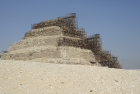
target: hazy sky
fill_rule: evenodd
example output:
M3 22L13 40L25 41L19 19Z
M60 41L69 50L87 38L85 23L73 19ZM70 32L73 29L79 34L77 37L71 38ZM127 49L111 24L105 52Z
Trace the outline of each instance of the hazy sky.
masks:
M9 47L9 45L17 41L21 40L25 33L31 29L31 23L36 23L45 20L56 18L60 16L64 16L69 13L75 13L78 18L78 27L81 28L85 28L85 32L86 31L88 36L91 35L98 33L100 36L102 40L102 48L111 52L113 55L118 57L118 60L122 66L123 69L140 69L140 15L140 0L0 0L0 51L5 50Z

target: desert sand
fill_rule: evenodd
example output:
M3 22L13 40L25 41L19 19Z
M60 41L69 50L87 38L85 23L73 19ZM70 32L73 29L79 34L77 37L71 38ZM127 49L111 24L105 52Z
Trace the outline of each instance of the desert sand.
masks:
M98 66L82 65L61 64L44 63L40 62L23 61L5 60L0 60L0 94L140 94L140 71L138 70L130 70L118 69L103 67Z

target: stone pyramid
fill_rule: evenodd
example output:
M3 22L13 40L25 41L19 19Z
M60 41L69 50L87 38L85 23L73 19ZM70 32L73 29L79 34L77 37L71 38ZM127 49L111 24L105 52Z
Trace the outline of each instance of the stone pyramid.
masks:
M55 19L47 20L43 21L39 23L33 24L31 27L32 29L25 33L24 37L21 40L14 43L10 45L5 53L1 55L2 60L19 60L30 61L52 63L80 64L84 64L89 65L93 64L90 62L96 62L94 53L89 49L85 49L83 48L87 45L84 44L85 35L86 35L84 30L82 29L77 29L76 17L75 13L72 13L68 15L63 17L59 17Z
M41 21L42 22L31 25L31 30L25 33L24 37L19 41L16 42L10 45L6 51L4 51L4 53L0 55L2 60L18 60L31 61L49 63L78 64L93 65L102 66L106 66L110 68L116 68L120 69L122 67L121 66L117 60L117 57L112 56L109 52L110 51L103 51L102 49L102 45L100 41L100 34L96 34L89 37L86 37L86 33L84 29L83 28L79 29L77 23L76 13L71 13L65 16L53 19Z

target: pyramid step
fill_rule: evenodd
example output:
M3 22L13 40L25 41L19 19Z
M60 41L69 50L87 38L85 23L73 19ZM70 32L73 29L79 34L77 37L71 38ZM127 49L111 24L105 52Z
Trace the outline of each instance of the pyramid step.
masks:
M49 58L50 57L55 58L55 55L57 57L56 47L54 46L46 46L48 47L42 46L33 46L35 47L31 47L17 50L12 51L8 53L3 54L2 57L3 61L4 59L9 60L13 59L16 60L30 60L35 58L48 57Z
M21 39L25 39L32 38L42 36L51 36L62 35L62 31L63 31L60 27L56 26L49 26L51 27L46 27L42 28L29 30L29 31L25 33L24 37Z
M80 38L76 38L64 36L56 35L58 36L52 36L54 37L50 36L45 36L41 37L43 36L32 38L26 39L18 41L10 45L7 50L9 52L15 50L26 48L30 47L39 46L48 46L49 45L54 46L58 46L59 39L63 37L63 38L68 39L80 40Z
M10 45L7 50L8 51L10 52L11 51L25 48L37 46L49 46L47 45L57 46L57 40L58 42L60 35L59 37L57 36L51 37L53 36L49 36L45 37L39 37L31 38L23 40L18 41Z
M62 64L77 64L86 65L90 65L92 64L88 61L82 58L64 58L66 59L62 58L35 58L37 59L28 60L31 61L36 62L49 63Z
M1 58L3 59L1 60L14 60L12 59L17 60L31 60L37 58L44 58L42 57L49 58L82 58L88 61L95 62L95 57L92 52L91 50L84 49L72 47L64 46L58 46L60 47L52 46L33 46L35 47L31 47L18 50L15 50L8 53L4 53Z

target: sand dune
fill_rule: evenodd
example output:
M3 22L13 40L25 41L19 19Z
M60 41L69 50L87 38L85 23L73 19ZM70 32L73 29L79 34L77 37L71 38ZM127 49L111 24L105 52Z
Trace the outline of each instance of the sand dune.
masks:
M43 63L39 62L19 61L5 60L1 60L0 63L0 94L52 94L140 94L140 71L136 70L112 69L114 68L101 67L86 65L77 65L59 64Z

